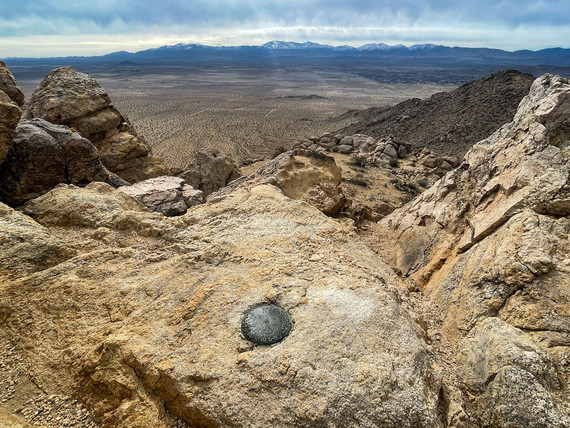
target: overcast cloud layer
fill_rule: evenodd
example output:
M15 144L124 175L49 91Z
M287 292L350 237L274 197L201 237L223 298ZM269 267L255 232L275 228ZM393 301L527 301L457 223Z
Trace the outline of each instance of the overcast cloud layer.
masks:
M217 0L199 1L177 0L0 0L0 57L60 56L65 55L97 55L119 50L135 51L179 42L218 45L260 44L273 39L317 42L338 45L346 44L357 46L372 42L395 44L435 43L454 46L493 47L509 50L570 46L570 0L535 1L515 0L494 1L488 0L446 1L388 0Z

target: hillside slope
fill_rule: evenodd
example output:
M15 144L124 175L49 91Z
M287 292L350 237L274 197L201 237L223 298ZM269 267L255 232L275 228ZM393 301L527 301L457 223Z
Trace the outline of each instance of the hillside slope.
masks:
M412 144L416 148L426 148L448 155L462 156L475 143L488 136L504 124L511 121L522 98L527 94L534 79L532 75L513 70L505 70L466 84L448 93L438 93L427 99L423 100L416 98L405 101L394 106L348 112L340 118L356 118L357 122L338 131L348 135L358 133L369 135L377 138L392 135L398 139Z

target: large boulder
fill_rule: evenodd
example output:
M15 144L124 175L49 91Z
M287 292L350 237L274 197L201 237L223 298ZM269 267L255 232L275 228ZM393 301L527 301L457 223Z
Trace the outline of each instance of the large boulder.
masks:
M442 329L456 351L467 353L466 361L482 360L487 367L471 368L472 374L463 379L469 386L466 400L473 409L472 415L480 426L569 426L568 391L570 344L570 266L568 257L570 247L570 81L557 76L545 75L534 82L528 96L522 100L513 122L504 126L491 136L475 145L467 154L459 168L448 173L415 200L381 221L380 247L390 248L385 254L387 259L419 289L438 304L442 311ZM497 317L518 330L500 327L507 333L499 333L508 344L488 340L489 333L481 327L488 317ZM521 357L504 355L504 349L516 347L529 352L535 345L537 350L531 366ZM486 339L486 345L473 345ZM464 342L466 334L474 337ZM536 343L532 347L519 343ZM553 378L566 379L556 383Z
M293 199L304 201L314 206L327 215L334 216L338 214L345 204L346 199L340 187L341 179L341 170L336 164L334 158L321 154L306 152L298 152L288 156L283 154L283 161L275 175L275 185L287 196Z
M99 150L103 164L110 170L129 182L134 182L162 175L167 175L168 171L162 160L152 156L148 144L137 134L128 120L112 105L110 97L95 79L70 67L62 67L50 72L33 94L27 106L26 115L28 119L41 118L55 124L61 124L69 126L91 141Z
M2 163L6 156L11 145L15 133L16 127L22 115L22 111L15 102L11 100L7 94L0 90L0 164Z
M195 208L182 217L167 217L146 211L126 211L122 208L92 226L82 217L93 217L94 211L77 204L87 197L103 206L121 193L99 182L84 188L62 186L35 200L38 221L48 225L56 218L67 219L50 230L77 248L79 255L33 275L0 281L0 336L17 344L37 384L48 393L70 394L86 404L100 426L171 427L177 416L191 426L289 427L294 426L353 426L443 427L441 383L421 326L396 285L398 281L384 263L360 241L351 227L329 218L310 205L284 196L274 185L243 186ZM253 344L241 334L241 322L247 311L261 303L272 303L285 309L294 326L282 341L269 346ZM138 229L121 230L115 219L135 216L137 223L152 224L163 233L156 238ZM41 218L38 202L44 198L44 210L57 205L59 213ZM103 240L88 237L101 235L102 224L108 229Z
M123 186L118 190L136 199L152 211L159 212L167 216L172 216L184 214L190 207L204 203L204 195L202 191L194 189L191 185L186 184L184 180L178 177L166 176L163 176L136 183L130 186Z
M207 196L216 191L224 187L242 175L238 167L230 157L214 149L208 148L204 148L197 153L195 158L184 170L179 177L185 180L188 184L196 189L203 191L205 196Z
M341 180L341 170L336 164L335 159L322 153L306 149L298 148L281 154L251 175L235 181L230 187L251 187L260 184L270 184L279 188L283 194L292 199L303 201L314 206L328 216L337 216L347 201L340 186Z
M93 181L102 181L118 186L128 183L108 171L101 162L98 151L88 140L64 126L55 125L40 119L35 119L30 121L24 120L19 123L12 144L4 162L0 166L0 198L10 204L17 206L46 192L61 183L75 184L84 186Z
M0 60L0 91L6 93L11 100L15 102L18 106L22 107L24 104L24 95L17 83L12 74L4 62Z

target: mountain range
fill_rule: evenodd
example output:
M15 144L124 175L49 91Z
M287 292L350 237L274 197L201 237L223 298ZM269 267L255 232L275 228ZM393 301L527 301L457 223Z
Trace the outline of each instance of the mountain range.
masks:
M511 52L498 49L454 47L430 44L418 44L407 47L403 45L396 45L392 46L382 43L370 43L359 47L343 46L333 46L309 42L299 43L274 40L266 43L261 46L211 46L196 44L182 44L170 45L129 53L124 51L116 52L100 57L102 59L120 58L127 59L163 59L174 58L178 59L191 58L198 55L227 56L231 57L240 56L256 56L260 58L268 56L288 56L303 57L308 56L331 57L381 57L404 58L443 58L468 59L482 61L502 62L510 64L547 64L561 66L570 66L570 49L556 48L545 49L537 51L523 50Z
M482 61L504 62L510 64L546 64L560 66L570 66L570 49L552 48L535 51L528 50L506 51L500 49L455 47L431 44L416 44L408 47L400 44L391 46L383 43L370 43L359 47L345 46L332 46L308 41L303 43L273 40L260 46L212 46L197 44L185 44L181 43L143 50L133 53L124 51L120 51L100 56L90 57L65 57L77 60L95 60L104 61L121 59L160 60L174 59L179 60L196 58L198 56L215 57L232 59L238 57L255 57L262 58L270 56L291 56L302 57L307 56L330 57L355 57L428 58L455 58L456 60L467 59ZM32 58L8 58L12 61Z

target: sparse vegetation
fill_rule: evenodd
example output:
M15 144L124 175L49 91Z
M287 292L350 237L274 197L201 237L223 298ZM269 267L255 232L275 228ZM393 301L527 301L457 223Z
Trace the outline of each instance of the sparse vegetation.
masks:
M393 168L399 168L400 166L400 164L398 160L393 158L389 160L389 166Z
M361 167L363 168L367 166L367 157L365 154L359 153L355 153L350 156L350 164L355 165L353 166Z
M405 181L398 178L391 180L391 184L393 185L395 189L399 190L399 191L407 193L413 197L414 197L421 193L421 191L419 187L414 183L409 181Z

